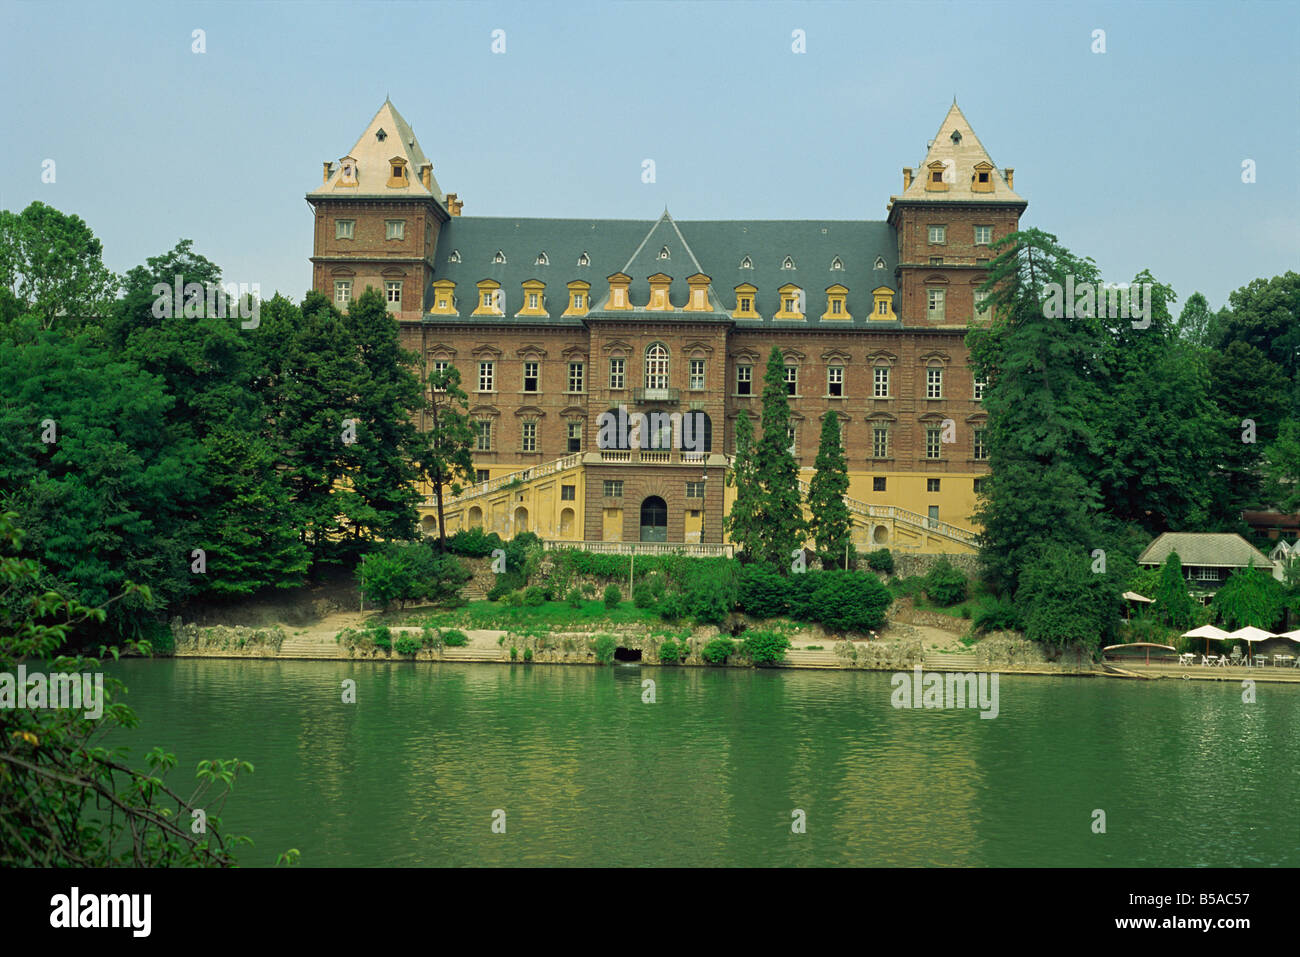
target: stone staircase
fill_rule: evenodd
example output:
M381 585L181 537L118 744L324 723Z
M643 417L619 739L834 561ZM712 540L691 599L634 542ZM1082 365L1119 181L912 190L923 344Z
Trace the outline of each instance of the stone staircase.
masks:
M846 662L829 650L787 649L781 663L781 667L800 668L817 668L822 669L843 667Z
M867 520L863 524L870 526L870 520L887 521L917 534L941 538L958 545L971 552L978 551L977 534L972 530L937 520L897 506L872 505L845 496L844 501L851 515ZM809 482L799 481L799 490L806 500L810 491Z
M441 652L442 660L460 662L494 662L509 661L509 655L505 648L490 648L454 647L452 648L443 648Z
M946 653L938 653L926 652L923 657L923 668L928 671L967 672L982 670L974 654Z
M277 657L299 659L343 659L347 657L344 650L333 637L311 636L292 636L283 640Z

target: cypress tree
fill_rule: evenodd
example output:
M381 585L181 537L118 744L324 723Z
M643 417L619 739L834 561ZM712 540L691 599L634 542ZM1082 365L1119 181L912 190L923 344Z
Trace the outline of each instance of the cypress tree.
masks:
M793 552L802 545L805 526L798 484L799 469L791 450L788 432L790 416L784 373L784 358L779 348L774 346L770 353L764 377L762 404L761 434L756 453L756 476L759 489L759 524L757 530L755 552L760 559L783 568L789 567Z
M736 490L736 495L726 520L726 531L732 542L751 555L756 547L760 515L759 491L755 458L753 425L749 414L742 412L736 422L735 454L733 466L726 479Z
M825 566L849 568L854 555L851 539L851 517L844 499L849 487L846 456L841 443L839 416L834 410L829 410L823 415L818 453L815 463L816 472L810 482L808 505L811 515L808 528L813 534L817 550Z

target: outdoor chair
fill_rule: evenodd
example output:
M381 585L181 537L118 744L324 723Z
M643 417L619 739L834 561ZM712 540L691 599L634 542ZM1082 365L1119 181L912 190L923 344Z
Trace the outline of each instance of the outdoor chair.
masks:
M1203 666L1210 666L1216 663L1204 654L1202 654L1200 664Z
M1230 658L1233 666L1238 666L1241 662L1242 655L1239 647L1234 646L1231 651Z

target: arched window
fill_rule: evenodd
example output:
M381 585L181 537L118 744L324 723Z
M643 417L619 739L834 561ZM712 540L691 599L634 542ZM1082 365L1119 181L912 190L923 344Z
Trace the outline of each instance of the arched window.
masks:
M640 511L640 540L644 542L665 542L667 538L667 506L663 498L656 496L650 496L643 500Z
M667 389L669 381L669 353L667 347L658 341L648 346L645 355L645 389Z

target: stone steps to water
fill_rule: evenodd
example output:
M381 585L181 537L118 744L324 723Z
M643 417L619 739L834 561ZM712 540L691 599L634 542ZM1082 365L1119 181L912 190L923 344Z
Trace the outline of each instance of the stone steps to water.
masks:
M966 672L978 670L979 666L976 656L972 654L948 653L925 653L923 657L924 666L927 670L944 671L959 671Z
M830 650L786 649L781 665L788 667L811 667L815 668L840 667L844 662Z
M277 657L284 658L325 659L339 659L347 657L345 651L333 637L311 636L293 636L283 640Z
M444 647L441 652L443 660L448 661L496 662L509 660L508 652L501 648Z

